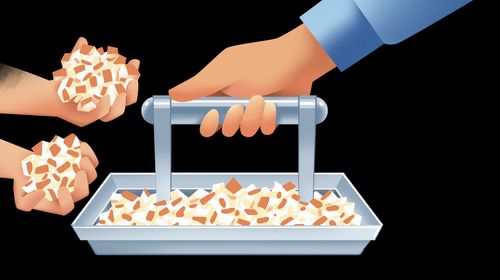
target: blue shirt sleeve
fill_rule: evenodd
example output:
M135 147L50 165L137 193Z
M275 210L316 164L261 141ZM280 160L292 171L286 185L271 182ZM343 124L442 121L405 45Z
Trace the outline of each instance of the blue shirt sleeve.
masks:
M323 0L303 15L301 19L317 40L327 52L340 70L343 71L382 45L399 43L473 0Z

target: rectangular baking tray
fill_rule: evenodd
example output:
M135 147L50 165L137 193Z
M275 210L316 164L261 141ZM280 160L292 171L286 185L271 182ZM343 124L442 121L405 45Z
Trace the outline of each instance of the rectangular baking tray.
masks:
M361 226L158 226L130 226L96 225L99 219L98 215L110 207L110 198L113 192L128 190L137 193L146 188L154 192L155 180L155 173L110 173L96 192L72 224L73 228L81 241L88 241L95 254L100 255L357 255L361 254L370 241L375 240L383 225L349 180L344 173L315 173L315 190L321 192L333 188L338 195L347 197L348 201L355 203L355 212L362 215ZM214 183L227 182L234 177L244 186L254 184L258 187L273 186L274 181L282 183L290 181L297 183L298 173L172 173L172 186L181 190L188 195L199 188L210 188Z

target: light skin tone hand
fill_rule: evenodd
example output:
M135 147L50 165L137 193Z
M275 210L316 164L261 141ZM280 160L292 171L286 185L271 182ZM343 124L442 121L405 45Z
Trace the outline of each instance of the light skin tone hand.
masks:
M287 96L310 95L312 84L315 80L336 67L334 63L309 31L303 24L288 33L276 39L234 46L226 49L213 59L209 64L193 77L170 90L169 95L174 99L180 101L187 101L207 96L224 95L245 98L251 98L246 108L240 105L234 105L228 110L221 129L224 136L231 137L240 129L242 135L250 137L256 134L260 128L263 134L272 134L276 127L276 109L273 103L263 101L263 96L269 95L278 96ZM200 133L206 137L212 136L220 129L219 122L219 113L215 110L210 110L204 118L200 126Z
M72 193L65 187L59 189L58 200L50 201L44 198L45 194L41 189L27 194L22 188L29 179L29 177L23 175L21 164L22 160L32 153L32 152L2 140L0 140L0 153L2 156L0 163L0 178L6 178L14 180L13 190L16 207L20 210L25 211L37 210L54 214L65 215L72 211L74 207L74 203L88 196L89 192L89 184L93 182L97 177L96 168L99 162L94 152L87 143L81 141L81 147L82 159L80 163L81 170L76 173L74 190Z
M111 106L109 97L105 97L98 103L97 108L89 112L81 112L77 111L77 106L75 102L62 103L57 94L60 81L47 80L38 76L10 67L5 67L4 73L0 73L0 113L9 114L13 114L57 117L79 126L85 126L97 120L108 122L118 117L124 113L126 106L133 104L137 101L138 93L138 81L134 80L129 83L125 94L120 94ZM88 43L84 37L78 39L73 49L73 52L77 50L83 45ZM136 59L132 59L128 64L139 70L140 61Z
M112 106L108 97L103 98L92 112L78 112L74 102L62 103L57 95L59 81L47 80L24 71L0 64L0 113L58 117L79 126L84 126L99 119L105 122L111 121L124 113L125 107L136 102L138 94L138 81L134 80L129 83L125 94L120 94ZM22 188L29 179L22 174L21 161L33 152L1 140L0 141L0 154L2 158L0 162L0 178L9 178L14 180L14 196L17 209L28 211L34 209L55 214L66 215L74 208L74 203L89 195L89 185L97 178L96 168L98 164L97 157L88 144L81 142L81 148L82 158L80 164L80 169L75 176L75 189L71 194L67 188L59 188L58 200L49 201L44 198L45 194L41 189L30 193L25 193ZM77 51L82 46L88 44L86 38L79 38L71 52ZM129 62L130 66L135 67L138 71L140 64L140 60L134 59Z

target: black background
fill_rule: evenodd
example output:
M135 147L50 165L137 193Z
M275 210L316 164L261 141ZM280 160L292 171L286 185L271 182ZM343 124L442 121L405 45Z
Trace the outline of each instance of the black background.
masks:
M445 232L452 222L464 218L454 215L455 206L443 206L462 198L461 193L472 180L473 170L479 162L469 158L481 153L483 146L471 142L485 137L480 123L493 113L487 107L490 94L487 66L492 63L485 36L488 19L481 1L474 2L400 44L382 47L346 71L333 70L314 83L313 91L329 104L329 118L317 128L316 167L317 172L345 172L384 224L382 231L375 242L370 243L361 257L336 257L314 258L316 266L349 273L361 272L367 266L388 271L397 261L399 269L415 265L409 258L425 253L428 257L438 257L453 251L452 239L460 237ZM102 4L101 12L94 12L92 4L81 4L74 17L63 16L62 9L72 9L68 6L14 9L0 20L3 30L0 49L0 62L51 79L51 72L60 68L60 56L71 49L78 36L85 36L93 46L116 45L124 56L141 59L140 93L137 104L130 106L123 116L109 123L99 122L80 128L58 119L27 116L0 115L0 138L27 148L42 140L50 140L54 134L64 136L73 132L93 147L100 160L99 178L90 186L92 194L109 172L154 172L153 141L153 127L144 122L140 114L141 103L153 94L167 94L168 89L192 76L224 48L232 45L278 37L301 24L299 17L318 1L275 1L229 2L215 1L196 3L184 1L173 4L167 2L159 4L136 3L135 7L124 3ZM39 263L74 263L75 270L93 272L84 269L78 260L95 269L103 262L135 263L139 265L206 263L206 258L96 258L88 245L77 238L70 225L88 199L81 201L72 213L64 217L37 212L24 213L15 209L10 180L0 180L0 220L2 224L3 254ZM297 167L297 127L279 127L274 135L266 137L259 135L250 139L239 136L227 139L220 135L207 140L199 136L197 127L174 127L173 152L173 171L295 171ZM273 264L274 260L264 258L251 261ZM112 11L115 16L109 21L104 10ZM305 259L293 260L284 258L290 265ZM249 261L232 259L232 265ZM211 261L223 263L230 260L218 258Z

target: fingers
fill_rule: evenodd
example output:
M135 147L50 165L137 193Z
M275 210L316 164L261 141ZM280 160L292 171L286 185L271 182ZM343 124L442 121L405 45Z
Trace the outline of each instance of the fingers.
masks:
M128 85L126 90L127 94L126 103L127 106L133 104L137 102L138 96L139 85L138 80L134 79ZM128 64L134 67L138 70L139 70L140 65L140 61L137 59L132 59Z
M86 114L90 114L92 115L92 119L100 119L109 114L110 112L110 96L107 95L102 98L97 105L97 106L95 109L88 113Z
M85 126L99 119L105 122L108 122L118 117L124 113L126 105L129 105L137 102L139 85L137 79L134 79L127 85L126 94L120 94L111 107L110 103L109 96L105 96L99 103L96 109L92 110L90 113L80 114L80 112L74 112L76 111L74 107L70 108L70 116L65 116L69 113L63 115L61 118L65 119L81 127ZM81 36L77 41L72 51L73 53L84 45L88 44L88 41ZM141 62L137 59L132 59L128 64L138 70ZM136 73L138 78L138 73Z
M270 102L266 102L264 108L261 120L260 126L261 130L264 135L269 135L273 133L276 127L276 107L274 103Z
M131 81L130 82L127 87L126 92L126 104L127 106L133 104L137 102L138 97L139 85L138 80L135 80L135 79Z
M93 166L96 167L98 166L99 162L96 155L90 146L85 142L81 142L80 148L81 150L82 156L89 158L92 163Z
M65 215L71 212L74 208L74 202L70 192L69 192L68 188L64 187L60 187L58 193L58 198L59 208L57 212L56 213L64 216Z
M240 129L243 136L248 137L255 135L259 128L265 104L264 100L262 96L253 96L250 100L244 113L241 122Z
M248 137L254 136L260 128L264 135L269 135L273 133L276 128L276 107L274 103L270 102L265 102L262 96L255 96L250 99L246 108L239 104L231 106L226 114L222 127L222 132L225 137L233 137L239 128L243 136ZM210 137L216 133L220 127L219 126L219 113L214 109L206 114L200 126L200 133L205 137Z
M211 95L220 91L232 83L234 79L236 69L232 66L231 61L228 57L228 51L224 51L216 57L203 69L196 75L188 80L169 90L169 94L174 100L181 101L187 101Z
M100 119L109 114L110 110L110 96L105 96L97 105L95 109L90 112L77 112L75 108L71 108L69 113L61 115L61 117L81 127L85 126L93 122L98 119Z
M88 43L88 41L83 37L79 37L72 50L72 52L74 52L79 49L81 48L81 46L89 44Z
M240 123L244 113L244 107L241 105L237 104L230 107L230 108L226 114L223 125L222 126L222 132L224 136L228 137L232 137L237 132L240 127Z
M206 114L201 123L200 128L200 134L205 137L210 137L216 133L218 131L219 127L219 114L217 110L213 109Z
M101 118L99 119L104 122L108 122L120 116L125 112L126 102L126 96L128 96L124 93L120 93L116 98L113 104L110 108L108 114Z
M215 74L206 74L199 77L199 74L179 85L169 90L169 94L174 100L181 101L188 101L196 99L203 97L209 96L221 90L230 83L226 81L226 78L219 77L215 77Z
M97 178L97 173L91 161L88 157L82 157L81 161L80 162L80 168L85 171L87 178L88 182L91 183Z
M97 177L97 173L94 166L97 166L98 162L94 152L92 150L84 141L81 145L82 153L82 158L80 162L80 166L81 170L76 173L75 180L75 187L72 193L65 187L60 187L58 191L58 199L54 201L45 200L45 193L43 190L39 190L29 193L25 193L20 184L16 184L14 187L14 195L16 207L20 210L25 211L30 211L34 209L50 213L53 213L61 215L66 215L74 209L74 202L81 200L89 195L89 182L93 182Z
M19 186L14 186L14 194L15 204L18 209L24 211L30 211L44 198L45 194L42 190L37 190L33 192L25 194L24 190Z
M75 181L74 190L71 194L73 201L76 202L88 196L89 194L89 182L87 178L88 177L86 172L82 170L81 170L76 174Z
M130 60L128 64L132 65L133 66L138 70L139 70L140 64L140 60L136 59L131 59L133 60Z

